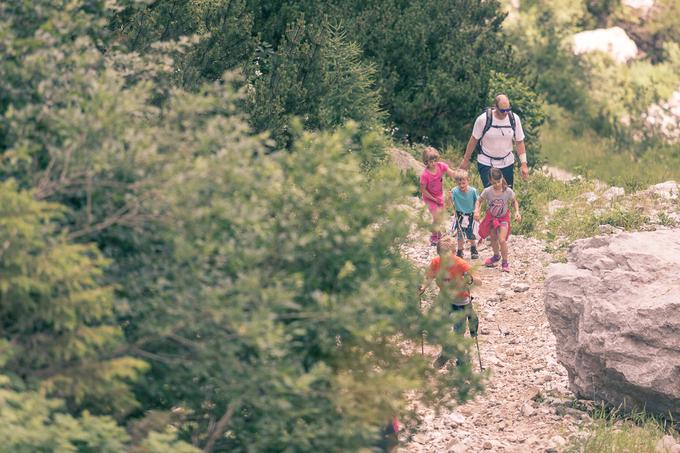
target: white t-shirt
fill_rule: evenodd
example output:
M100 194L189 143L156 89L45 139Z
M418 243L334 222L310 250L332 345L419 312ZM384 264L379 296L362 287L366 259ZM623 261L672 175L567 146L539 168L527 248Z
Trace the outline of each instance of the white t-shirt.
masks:
M513 152L513 141L519 142L524 140L524 135L519 116L512 112L515 119L515 134L514 138L508 114L503 120L498 119L492 113L492 126L508 126L500 128L490 127L482 139L480 144L484 153L489 156L500 158L492 160L483 154L478 153L477 161L481 164L498 168L504 168L513 164L515 160ZM475 139L479 140L482 135L486 121L486 113L482 113L475 121L472 134Z

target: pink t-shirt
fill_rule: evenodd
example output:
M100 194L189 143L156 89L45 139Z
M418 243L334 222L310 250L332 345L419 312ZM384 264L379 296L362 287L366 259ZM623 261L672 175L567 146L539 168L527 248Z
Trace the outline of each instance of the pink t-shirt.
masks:
M426 188L429 192L443 204L444 200L443 185L443 177L449 168L447 164L443 162L437 162L435 174L431 173L426 167L420 177L420 184ZM431 202L430 200L426 200L423 198L426 202Z

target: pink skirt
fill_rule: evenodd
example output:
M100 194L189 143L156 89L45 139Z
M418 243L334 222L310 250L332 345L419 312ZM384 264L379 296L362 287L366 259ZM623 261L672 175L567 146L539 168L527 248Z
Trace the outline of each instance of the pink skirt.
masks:
M479 234L480 242L488 236L489 236L492 228L496 229L500 228L502 223L507 223L508 227L507 235L506 236L506 241L511 232L510 212L509 209L503 217L494 217L487 211L479 226Z
M435 215L443 209L444 209L444 203L438 204L430 200L427 200L423 199L423 200L427 207L429 211L433 216Z

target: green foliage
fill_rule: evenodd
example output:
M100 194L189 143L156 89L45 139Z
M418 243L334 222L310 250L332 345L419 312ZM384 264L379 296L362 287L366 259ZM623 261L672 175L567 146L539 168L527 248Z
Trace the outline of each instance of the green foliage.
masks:
M434 312L431 317L421 318L413 296L419 275L400 256L397 249L409 226L404 213L393 207L404 194L395 173L382 168L368 174L360 170L360 161L346 153L355 131L342 129L332 134L303 134L290 152L268 155L243 153L227 142L222 153L203 159L184 183L193 190L175 193L177 214L185 220L175 248L185 253L177 257L199 273L189 278L199 296L186 301L186 307L172 307L183 312L174 336L185 340L160 346L152 352L172 357L187 366L175 370L161 365L154 373L155 382L186 402L197 425L184 427L203 442L211 436L209 421L230 414L228 436L219 439L216 448L234 451L297 448L303 450L351 450L372 444L380 426L393 414L403 410L400 396L407 390L427 386L426 399L439 398L450 403L452 383L463 398L470 389L457 373L442 375L433 372L420 357L404 353L397 339L416 341L425 325L432 336L448 343L446 317Z
M327 25L325 29L326 40L320 50L321 68L323 76L323 82L319 91L321 96L318 102L319 106L319 129L326 129L340 126L352 119L367 129L380 127L385 115L380 108L380 99L379 94L373 87L377 75L377 71L374 65L362 62L362 52L356 43L350 42L345 31L339 26Z
M175 435L153 432L139 445L132 444L128 435L122 427L118 426L112 418L92 416L86 411L81 416L76 418L66 413L61 400L45 398L42 393L30 392L19 392L7 386L9 379L5 376L0 376L2 383L0 389L0 436L3 440L0 452L23 453L43 452L114 453L129 451L141 453L152 453L170 450L185 453L197 453L198 450L185 443L177 441Z
M2 250L0 296L2 338L8 342L4 349L3 372L25 379L35 387L38 383L51 394L68 399L72 407L86 408L119 416L135 407L136 403L127 385L147 368L145 362L128 357L121 330L113 321L113 288L102 284L102 275L107 262L94 246L69 243L55 231L54 222L60 213L59 206L33 200L30 193L17 191L15 183L10 180L0 184L0 236L3 242Z
M270 130L279 143L290 144L287 129L289 115L299 115L307 127L314 129L320 123L341 124L343 119L350 118L362 123L365 116L371 126L381 119L384 108L391 122L410 139L428 139L440 145L464 141L469 135L465 127L484 105L491 69L510 71L515 67L509 51L501 38L500 27L504 17L496 1L478 3L464 0L402 2L314 1L289 3L231 1L221 0L209 2L161 2L142 7L134 2L122 10L111 24L119 41L132 50L145 52L155 40L178 40L180 36L199 34L200 42L176 64L183 86L193 90L206 81L214 81L227 69L242 69L252 90L248 109L256 131ZM351 41L325 25L342 24ZM374 81L378 89L381 109L377 109ZM362 93L349 102L346 96L351 93Z
M377 63L381 77L379 82L383 96L383 105L390 114L391 122L411 141L430 141L438 147L465 142L469 137L469 125L484 107L492 69L508 71L513 67L512 59L500 33L500 26L504 17L497 2L470 2L466 0L451 0L443 1L420 0L406 3L397 1L370 3L360 10L355 21L355 34L367 56Z
M282 42L275 53L269 46L261 46L253 64L246 66L249 82L246 104L256 131L270 130L277 143L285 145L292 138L290 131L290 116L298 116L305 128L314 130L328 129L340 126L351 120L360 124L363 131L380 130L386 114L380 109L380 95L374 86L377 74L375 66L362 60L362 51L356 43L349 40L343 26L326 24L320 28L309 24L300 19L287 28Z
M602 137L582 125L581 122L565 111L555 106L549 106L551 114L542 132L542 152L546 161L553 165L582 175L588 178L601 180L609 184L623 187L628 191L637 190L663 181L680 179L680 155L677 151L677 145L658 145L649 149L643 155L637 155L630 151L620 147L614 140Z
M533 167L540 163L540 143L539 130L545 120L544 104L542 99L532 90L528 87L518 78L504 74L492 72L489 88L489 105L491 105L495 96L500 93L504 93L508 95L512 105L513 111L519 115L521 120L523 129L525 136L528 164Z

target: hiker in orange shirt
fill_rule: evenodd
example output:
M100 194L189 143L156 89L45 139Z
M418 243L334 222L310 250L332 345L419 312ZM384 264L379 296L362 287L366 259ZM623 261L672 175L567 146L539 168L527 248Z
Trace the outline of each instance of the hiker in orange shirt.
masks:
M471 302L469 288L472 284L481 285L481 280L477 274L472 271L472 266L463 259L455 255L453 248L453 239L449 236L444 236L437 245L438 256L432 260L426 273L425 280L420 289L421 295L431 280L435 280L439 289L438 302L445 304L450 304L451 315L453 319L453 331L458 335L464 335L467 321L469 325L470 336L476 337L479 323L477 315ZM442 368L452 356L456 356L458 366L464 366L470 362L464 350L453 347L445 347L433 365L437 368Z

